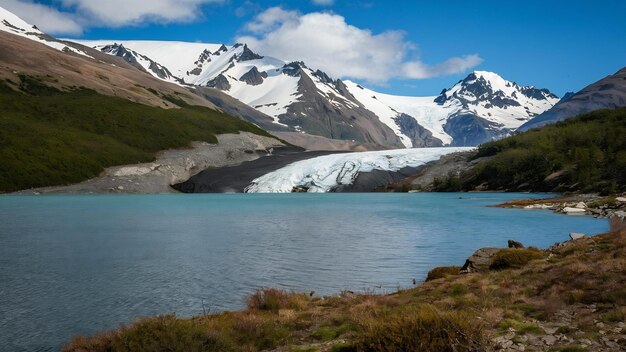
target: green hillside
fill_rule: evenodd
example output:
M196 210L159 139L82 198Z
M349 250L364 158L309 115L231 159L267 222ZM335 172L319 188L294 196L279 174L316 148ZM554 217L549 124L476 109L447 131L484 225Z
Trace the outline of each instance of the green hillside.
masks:
M47 86L34 77L21 76L21 83L0 80L0 192L9 192L29 188L74 183L96 176L109 166L152 161L156 152L164 149L184 147L193 141L217 142L216 134L247 131L262 135L269 135L264 131L240 119L207 108L187 105L176 97L163 97L184 107L177 109L163 109L139 104L120 98L102 95L88 89L76 89L70 92L63 92Z
M442 191L473 190L477 189L519 191L567 191L613 193L626 190L626 107L614 110L600 110L575 117L558 123L500 140L481 145L475 158L492 157L459 177L453 176L435 181L435 190Z

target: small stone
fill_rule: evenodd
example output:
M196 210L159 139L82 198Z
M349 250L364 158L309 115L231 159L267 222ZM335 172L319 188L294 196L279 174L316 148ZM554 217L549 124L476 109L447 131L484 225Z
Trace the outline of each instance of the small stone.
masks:
M600 328L604 328L605 324L601 322L597 322L599 323L596 323L596 326Z
M587 339L581 339L580 342L581 344L591 346L593 344L591 340Z
M543 330L548 334L553 335L558 329L559 328L553 327L544 327Z
M550 335L546 335L548 336L544 336L542 340L546 345L551 346L555 343L557 339L554 336Z
M585 234L572 232L569 235L572 240L577 240L585 237Z
M616 201L621 202L626 202L626 197L616 197Z
M515 336L515 332L510 332L508 333L503 336L506 340L510 340L514 338Z
M124 190L124 187L120 185L120 186L117 187L118 190Z
M575 208L582 209L586 209L587 207L585 203L584 202L580 202L575 205Z

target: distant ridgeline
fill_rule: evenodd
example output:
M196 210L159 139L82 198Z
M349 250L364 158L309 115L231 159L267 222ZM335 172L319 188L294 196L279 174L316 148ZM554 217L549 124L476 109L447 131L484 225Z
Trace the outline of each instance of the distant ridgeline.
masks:
M600 192L605 194L626 191L626 107L613 110L599 110L538 129L481 145L473 159L488 157L473 168L459 175L450 175L442 179L435 180L434 189L438 191L502 190L512 191Z
M45 78L20 75L20 82L0 79L0 193L38 187L76 183L96 176L109 166L152 161L157 151L166 149L184 147L193 141L217 142L216 134L245 131L268 136L267 132L243 120L208 108L188 105L178 96L160 96L180 108L166 109L147 106L117 97L106 96L85 88L73 88L68 91L62 91L48 85Z

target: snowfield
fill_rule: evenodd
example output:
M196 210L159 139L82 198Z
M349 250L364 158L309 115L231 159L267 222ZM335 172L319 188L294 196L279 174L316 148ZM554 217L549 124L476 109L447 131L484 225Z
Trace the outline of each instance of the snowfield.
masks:
M475 148L463 147L443 147L439 148L426 148L404 149L327 155L293 163L256 179L246 188L245 193L290 193L296 187L306 188L310 192L322 193L331 191L340 185L351 185L361 172L370 172L374 170L397 171L406 167L417 167L439 158L444 155L456 152L468 151Z

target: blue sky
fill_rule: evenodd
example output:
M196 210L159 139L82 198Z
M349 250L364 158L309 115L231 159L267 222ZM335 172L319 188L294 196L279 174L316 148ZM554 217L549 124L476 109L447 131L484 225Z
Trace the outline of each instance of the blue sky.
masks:
M306 48L290 50L289 43L277 44L275 38L285 38L291 27L321 33L328 29L325 20L337 22L359 41L355 45L350 37L351 53L330 52L330 56L337 58L336 72L349 72L353 79L383 92L407 95L434 95L462 78L473 69L493 71L511 81L549 89L560 96L567 91L576 91L593 82L626 66L626 0L571 1L409 1L350 0L282 1L226 0L186 0L190 7L173 16L177 0L161 0L167 4L164 14L148 12L142 17L123 19L129 11L123 4L106 14L98 13L107 10L89 5L90 0L0 0L0 4L43 28L62 36L89 39L150 39L232 43L241 37L248 38L259 47L273 53L301 55L303 61L329 65L324 60L314 57L324 43L316 43L309 52ZM259 17L271 8L280 9L281 20L262 24ZM19 5L46 7L55 14L43 14L31 19L35 12ZM67 29L47 20L60 15L60 21L77 23L74 27ZM354 52L364 55L375 53L371 59L349 59ZM139 6L143 2L149 5L154 0L126 0ZM324 16L306 16L318 13Z

